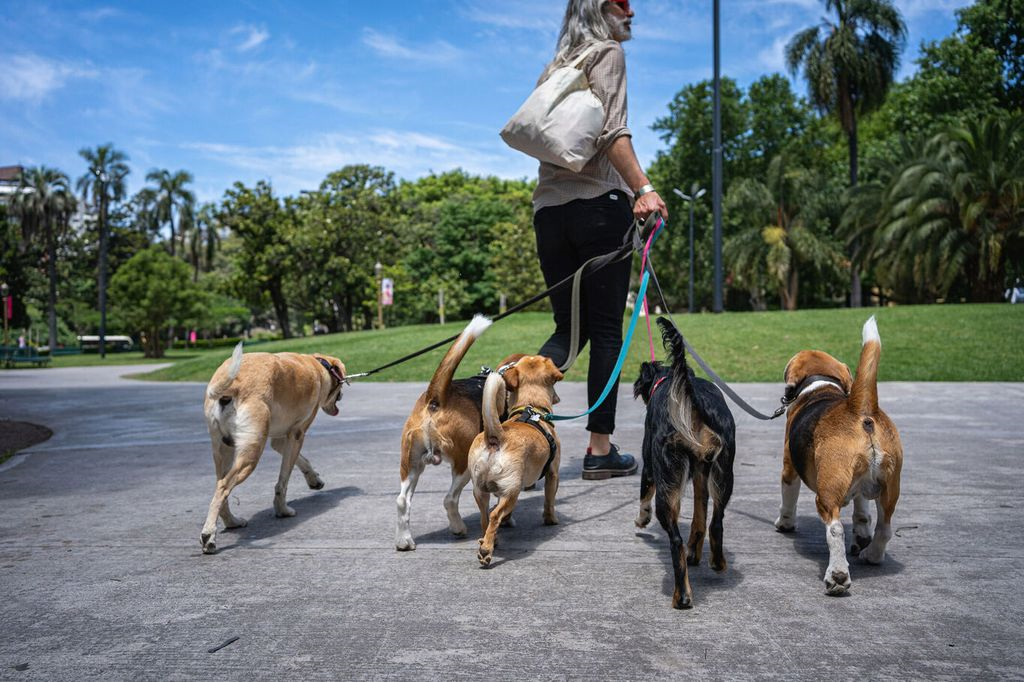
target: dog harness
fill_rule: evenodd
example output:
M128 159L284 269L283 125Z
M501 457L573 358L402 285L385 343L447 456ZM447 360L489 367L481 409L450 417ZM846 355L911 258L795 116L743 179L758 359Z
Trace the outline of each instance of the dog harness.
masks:
M529 405L514 407L509 414L509 419L520 422L529 424L538 430L545 438L549 445L549 456L538 478L545 478L550 466L553 461L557 451L557 445L552 435L543 427L541 423L543 416L549 412L543 410L539 410Z

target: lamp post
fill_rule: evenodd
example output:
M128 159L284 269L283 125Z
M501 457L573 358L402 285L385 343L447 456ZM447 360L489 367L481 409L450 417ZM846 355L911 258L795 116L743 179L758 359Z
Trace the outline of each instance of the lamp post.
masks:
M713 311L720 314L723 310L722 269L722 164L720 77L720 0L713 0L713 134L712 151L713 235L714 269L713 282Z
M108 245L108 238L106 220L106 188L108 177L105 171L92 169L100 184L100 190L98 195L99 225L99 300L100 316L99 339L99 354L101 359L105 359L106 313L106 288Z
M7 353L7 346L9 345L8 328L8 300L10 292L10 288L6 282L0 283L0 297L2 297L3 308L2 308L3 328L4 352Z
M376 280L377 316L377 325L378 329L384 329L383 316L382 293L382 280L383 266L378 260L374 266L375 280Z
M689 275L688 298L688 312L692 314L695 310L694 293L695 261L694 244L694 202L706 193L705 189L699 187L698 183L694 182L691 187L691 194L687 195L677 188L672 189L675 193L689 204Z

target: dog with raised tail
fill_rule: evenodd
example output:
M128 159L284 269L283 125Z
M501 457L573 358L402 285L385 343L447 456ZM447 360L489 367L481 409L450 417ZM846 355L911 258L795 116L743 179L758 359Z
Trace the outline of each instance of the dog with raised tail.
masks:
M425 392L420 395L404 425L401 442L400 476L402 484L396 501L397 511L395 546L398 551L414 550L416 546L410 527L412 500L419 478L428 464L439 465L443 460L451 464L451 485L443 501L451 533L463 537L468 531L459 511L459 498L470 477L467 467L467 458L470 445L481 429L481 400L486 373L465 379L453 380L455 371L472 345L493 323L490 319L478 314L470 321L442 359Z
M660 317L657 321L662 331L663 342L672 360L670 368L657 361L642 363L640 374L634 385L634 397L642 398L647 407L643 445L643 469L641 474L640 507L634 524L639 528L647 527L652 517L651 499L655 497L655 512L670 541L675 587L671 605L678 610L692 608L692 590L689 582L687 566L700 564L705 536L708 531L707 508L709 493L715 504L710 526L711 568L716 571L726 571L727 563L723 546L723 517L733 490L733 465L735 457L735 422L722 394L713 383L695 376L686 361L686 352L682 335L670 321ZM688 540L684 546L678 523L683 485L691 478L694 492L693 513Z
M789 403L781 480L782 501L775 527L781 533L795 530L796 509L801 479L816 495L816 509L826 528L829 562L824 577L825 590L828 595L842 595L850 589L851 581L840 512L843 506L853 501L853 543L849 551L868 563L877 564L883 561L887 544L892 535L891 521L899 495L903 453L897 428L878 404L877 377L881 346L876 320L873 316L863 325L861 353L855 379L845 364L823 351L801 351L790 360L784 372L786 386L784 402ZM875 500L877 520L872 535L867 500Z
M473 492L480 511L483 536L479 541L478 559L483 568L491 564L498 528L511 514L524 487L532 486L541 478L545 478L543 517L544 525L558 524L554 503L559 482L560 446L553 424L543 419L559 400L553 386L564 377L550 359L542 356L512 356L512 360L486 378L482 403L483 430L474 440L469 452L469 467L473 482ZM499 498L493 510L489 509L491 494ZM508 404L507 420L501 422Z
M277 517L292 517L296 512L285 503L291 470L297 465L311 489L321 489L325 484L301 452L306 433L321 408L327 415L336 416L345 378L345 365L336 358L320 354L276 353L243 353L243 344L239 342L230 358L217 369L207 387L204 403L204 411L211 440L217 483L200 539L203 552L209 554L216 551L216 522L219 515L226 528L246 526L246 519L233 515L229 506L229 494L254 471L268 439L272 448L283 457L273 502Z

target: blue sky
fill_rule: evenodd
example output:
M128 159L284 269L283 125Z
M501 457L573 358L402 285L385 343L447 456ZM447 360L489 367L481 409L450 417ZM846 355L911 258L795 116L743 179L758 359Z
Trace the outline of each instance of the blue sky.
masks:
M351 162L381 165L407 179L460 167L470 172L512 178L533 177L537 163L503 145L497 132L526 96L552 52L564 5L560 0L401 0L310 2L267 0L200 2L47 3L4 0L0 14L0 164L56 166L75 178L85 170L78 149L111 141L130 156L132 192L143 186L145 173L153 168L186 169L195 175L195 191L201 200L217 200L234 181L270 180L281 195L315 188L327 173ZM649 164L662 143L649 128L681 86L711 76L711 1L634 0L634 40L626 44L631 127L640 162ZM782 47L795 32L818 21L824 12L821 0L727 0L722 3L723 73L746 85L764 73L783 70ZM955 27L954 10L970 3L965 0L896 0L910 29L900 77L912 73L920 42L947 36Z

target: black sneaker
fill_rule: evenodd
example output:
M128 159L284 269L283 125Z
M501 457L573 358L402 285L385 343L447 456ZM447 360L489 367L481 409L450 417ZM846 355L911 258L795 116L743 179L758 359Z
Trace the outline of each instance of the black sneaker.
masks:
M608 456L597 456L592 454L589 447L584 460L582 478L586 480L603 480L607 478L633 475L637 469L637 463L632 455L620 453L617 445L611 444Z

